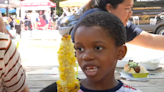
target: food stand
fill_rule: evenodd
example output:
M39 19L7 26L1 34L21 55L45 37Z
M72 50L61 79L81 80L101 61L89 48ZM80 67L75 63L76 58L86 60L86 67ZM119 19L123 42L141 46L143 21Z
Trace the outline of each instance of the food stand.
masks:
M22 1L21 4L21 17L23 21L25 15L25 11L29 10L33 10L31 11L36 10L45 10L50 11L51 7L56 7L56 4L48 0L24 0L26 1ZM37 26L40 27L44 27L46 25L45 21L42 20L44 19L40 19L40 25Z

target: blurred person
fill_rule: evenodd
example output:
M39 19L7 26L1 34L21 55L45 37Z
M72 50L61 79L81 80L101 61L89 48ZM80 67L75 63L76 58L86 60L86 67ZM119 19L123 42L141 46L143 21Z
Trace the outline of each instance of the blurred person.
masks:
M10 27L11 27L11 30L15 29L14 28L14 19L10 16L8 19Z
M59 23L60 25L61 20L65 17L70 15L70 12L69 12L67 7L65 7L64 9L63 7L63 12L61 16L56 20L58 25Z
M43 15L44 17L45 22L46 20L45 30L48 30L49 23L51 18L50 15L49 11L45 10Z
M14 43L9 37L9 36L6 35L7 30L1 17L0 20L0 71L1 69L0 74L1 75L0 82L0 92L29 92L28 88L26 82L27 84L26 78L26 74L21 64L21 61L19 52L18 52L16 47Z
M69 12L69 8L65 7L63 10L66 14L66 16L68 16L72 13Z
M37 18L40 16L35 12L37 11L32 11L31 16L32 28L34 30L38 29L37 28L37 22L36 24L37 20Z
M40 21L39 16L39 11L37 11L36 14L37 15L36 22L36 29L38 29L38 22Z
M75 11L76 13L75 9L71 9L71 15L75 15Z
M27 13L25 16L25 20L24 18L25 22L24 25L25 23L25 30L31 30L31 24L30 15Z
M95 12L102 11L103 11L114 14L115 15L122 21L125 27L127 32L126 36L127 36L126 42L130 44L139 46L151 49L158 50L163 50L164 52L164 46L163 39L164 41L164 36L160 35L153 34L146 32L130 21L128 20L130 19L133 13L132 9L134 2L134 0L90 0L90 2L86 5L86 9L88 9L88 10L84 12L80 19L79 19L77 24L86 16ZM74 37L75 29L77 25L76 25L72 31L71 30L71 34L73 42L74 42Z
M65 16L69 16L70 14L70 13L67 7L65 7L64 9L63 7L63 12L61 16L60 17L61 19L65 17Z
M21 33L21 22L20 18L15 18L15 26L16 32L19 36Z
M79 7L74 7L75 11L78 11L79 9Z
M52 16L53 24L52 24L54 31L56 28L56 24L58 23L56 23L58 18L58 14L57 16L56 12L55 10Z
M51 11L48 10L47 13L48 18L47 16L48 20L49 25L48 23L48 30L51 26L51 21L52 23L51 19L52 21L51 16Z
M46 18L46 14L45 16L44 11L39 11L39 16L38 29L42 29L45 30L46 28L46 21L47 23Z

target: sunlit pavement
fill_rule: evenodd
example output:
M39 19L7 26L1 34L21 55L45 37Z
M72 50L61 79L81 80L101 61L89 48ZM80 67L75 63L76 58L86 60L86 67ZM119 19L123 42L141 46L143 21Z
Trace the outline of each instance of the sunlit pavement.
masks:
M59 32L57 30L53 31L49 30L49 31L36 30L34 31L26 31L22 32L21 39L19 39L19 47L18 49L21 54L22 62L23 65L28 66L39 66L56 65L57 61L56 62L57 55L56 53L59 46L60 41L61 37L59 34Z
M48 31L42 30L35 30L31 31L22 31L21 36L22 39L57 39L61 37L59 34L59 31L57 30L46 30Z
M22 34L22 38L20 41L18 50L20 51L22 60L22 64L25 66L58 66L57 53L60 43L61 36L57 30L53 31L39 31L37 30L32 32L32 36L30 31L25 32ZM128 49L128 51L126 57L122 60L127 60L132 59L137 62L139 62L143 60L150 60L155 58L159 58L163 57L164 58L164 51L153 50L144 48L141 47L128 44L127 43ZM162 59L161 58L161 63L164 63L164 59Z

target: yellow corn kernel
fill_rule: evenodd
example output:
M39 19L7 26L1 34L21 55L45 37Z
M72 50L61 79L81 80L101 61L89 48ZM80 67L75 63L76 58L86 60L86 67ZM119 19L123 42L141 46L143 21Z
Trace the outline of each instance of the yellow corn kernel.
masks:
M60 78L57 82L57 88L58 92L78 92L78 91L80 88L80 83L78 79L76 79L76 73L74 69L75 66L76 68L76 59L75 54L74 45L71 40L71 36L69 35L64 35L62 38L60 45L60 47L58 53L59 70Z

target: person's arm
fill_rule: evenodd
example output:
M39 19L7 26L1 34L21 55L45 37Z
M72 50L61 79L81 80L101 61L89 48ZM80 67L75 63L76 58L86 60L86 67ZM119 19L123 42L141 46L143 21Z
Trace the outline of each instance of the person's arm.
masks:
M139 35L135 37L132 41L128 42L129 43L131 44L140 46L152 49L159 50L163 50L164 52L164 36L160 35L151 34L144 31L142 31Z
M3 79L3 86L7 92L29 92L27 86L26 81L27 83L26 78L26 74L21 63L20 55L14 43L13 41L12 43L12 40L8 38L9 37L4 35L3 39L5 36L7 40L6 39L4 43L6 46L6 50L4 54L3 60L4 64L3 71L4 72Z
M22 92L29 92L27 85Z
M5 34L7 34L12 38L14 38L7 29L6 30Z

